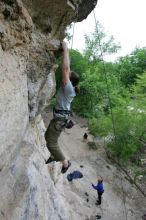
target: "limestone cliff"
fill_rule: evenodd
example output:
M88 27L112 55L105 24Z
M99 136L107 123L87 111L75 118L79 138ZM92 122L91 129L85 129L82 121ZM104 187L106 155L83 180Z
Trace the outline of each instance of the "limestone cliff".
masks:
M76 22L81 21L86 18L96 5L97 0L53 0L55 1L47 0L1 0L0 3L0 199L0 220L15 220L19 219L30 220L45 220L70 219L69 215L58 193L55 188L48 169L45 165L45 160L50 155L46 147L44 137L45 128L41 116L41 112L49 102L55 91L55 79L53 69L53 65L55 61L55 54L59 48L61 39L63 40L66 27L72 22Z

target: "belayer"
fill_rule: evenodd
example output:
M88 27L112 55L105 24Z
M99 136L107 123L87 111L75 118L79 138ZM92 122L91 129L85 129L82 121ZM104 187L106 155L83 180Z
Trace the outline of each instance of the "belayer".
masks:
M97 204L98 205L100 205L102 200L102 195L104 192L104 190L103 181L101 177L98 177L97 180L97 185L94 185L92 182L92 187L96 190L97 190L98 197Z
M69 53L67 46L65 42L62 42L63 55L62 72L62 84L57 94L57 100L56 105L53 111L53 118L50 123L46 131L45 136L47 147L51 154L50 158L46 161L46 164L53 161L59 161L63 164L62 165L61 173L65 173L71 165L70 161L68 161L65 157L58 144L58 139L60 135L64 128L70 128L73 126L73 122L69 119L71 113L70 111L71 103L73 99L78 91L78 89L77 85L79 82L79 75L76 73L70 70L70 66Z

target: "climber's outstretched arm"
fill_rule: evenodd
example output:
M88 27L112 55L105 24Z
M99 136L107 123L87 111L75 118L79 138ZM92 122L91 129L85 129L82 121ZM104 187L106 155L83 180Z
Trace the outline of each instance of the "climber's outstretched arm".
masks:
M62 44L63 52L63 56L62 71L62 81L64 85L64 87L67 83L70 77L70 64L69 53L66 42L63 41Z

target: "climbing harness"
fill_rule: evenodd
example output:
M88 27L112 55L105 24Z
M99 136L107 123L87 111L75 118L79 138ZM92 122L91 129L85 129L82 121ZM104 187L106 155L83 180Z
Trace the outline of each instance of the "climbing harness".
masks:
M59 110L54 108L53 111L54 113L61 114L70 115L71 113L71 111L69 110Z

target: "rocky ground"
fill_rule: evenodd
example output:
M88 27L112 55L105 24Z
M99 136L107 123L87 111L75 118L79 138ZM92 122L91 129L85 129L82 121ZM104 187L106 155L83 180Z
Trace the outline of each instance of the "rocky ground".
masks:
M88 137L88 141L83 141L83 136L84 132L88 132L87 127L86 121L80 118L74 118L76 123L74 127L70 130L65 130L62 134L59 140L60 147L62 148L67 158L71 161L72 165L66 174L62 175L57 175L60 171L58 167L54 162L48 165L49 170L52 171L52 178L57 189L60 195L66 206L67 211L69 212L70 218L69 220L92 220L99 219L95 216L100 215L102 220L140 220L146 212L146 199L137 188L128 181L126 175L117 167L110 162L106 157L105 151L103 145L102 140L96 140L97 149L90 149L88 142L93 141L93 138L90 134ZM97 196L96 191L92 188L91 183L96 183L97 176L102 176L104 181L105 191L102 202L101 206L96 205ZM74 171L74 170L78 170L82 172L84 178L76 179L71 182L67 181L67 174ZM54 169L58 169L55 173Z

